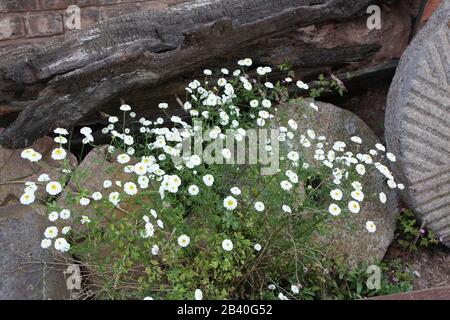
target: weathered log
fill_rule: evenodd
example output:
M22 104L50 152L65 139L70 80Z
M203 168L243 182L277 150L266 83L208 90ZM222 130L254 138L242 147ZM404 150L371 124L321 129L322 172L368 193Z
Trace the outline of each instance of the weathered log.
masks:
M33 101L19 116L16 121L0 135L0 144L6 147L14 148L27 146L56 126L70 127L94 113L114 99L130 92L142 92L163 86L170 80L189 73L212 62L245 52L255 54L248 49L264 40L274 36L288 33L297 28L332 20L344 20L359 14L373 1L365 0L250 0L245 2L238 0L199 0L170 8L163 12L142 12L108 20L89 29L72 33L55 41L51 41L36 48L26 48L4 53L0 56L0 91L5 104L18 98ZM344 52L344 61L353 59L348 55L367 57L373 47L363 46L359 52L351 51Z

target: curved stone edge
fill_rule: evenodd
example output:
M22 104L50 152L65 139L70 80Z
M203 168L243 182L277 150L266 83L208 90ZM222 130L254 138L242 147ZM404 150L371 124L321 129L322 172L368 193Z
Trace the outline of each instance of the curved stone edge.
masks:
M389 91L387 102L385 121L386 132L385 133L388 149L400 157L404 154L403 139L406 139L404 132L405 126L403 120L409 110L405 93L409 93L416 83L416 72L418 68L416 61L427 58L429 48L427 39L431 35L437 34L437 29L441 32L442 28L450 27L450 1L444 1L428 22L411 43L403 55L401 59ZM399 161L391 165L391 169L406 187L400 194L403 201L416 212L419 219L424 222L441 236L445 245L450 247L450 216L436 217L436 212L429 212L424 209L434 197L424 199L419 190L427 189L447 188L450 184L450 164L441 166L436 172L425 173L417 179L411 179L408 171L413 169ZM439 190L438 198L444 196L445 201L446 190L443 195ZM448 39L440 44L444 46L448 44ZM417 66L416 68L410 68L411 64ZM439 203L438 209L443 206Z

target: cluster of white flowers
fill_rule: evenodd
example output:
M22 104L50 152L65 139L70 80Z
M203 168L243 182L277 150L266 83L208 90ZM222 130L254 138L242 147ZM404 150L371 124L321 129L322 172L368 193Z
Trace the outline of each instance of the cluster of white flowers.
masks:
M394 178L388 167L374 160L374 157L385 151L385 147L377 142L375 149L371 149L368 154L359 153L355 154L345 149L349 146L345 142L341 141L332 142L330 150L326 150L326 146L329 145L325 136L318 136L313 130L307 129L306 135L300 134L300 145L305 148L315 147L313 159L324 166L332 170L332 180L335 188L330 191L331 202L328 208L329 213L334 216L340 215L344 207L350 212L356 214L360 212L362 203L365 197L362 185L360 181L356 180L352 172L361 177L366 174L368 165L376 168L387 180L387 185L391 188L395 188L404 189L403 185L395 182ZM281 182L281 187L285 190L289 191L297 180L292 174L285 173L290 179ZM297 166L300 156L299 152L291 151L287 154L287 158L292 161L294 166ZM348 196L344 197L344 193L341 188L342 184L347 184L351 181L352 191L350 191ZM370 233L375 232L376 229L374 221L367 221L366 228ZM354 136L349 139L356 144L362 144L362 140L359 136ZM385 193L379 192L379 198L381 203L386 203L387 198ZM387 153L385 158L391 161L396 161L395 157L392 153ZM294 120L290 118L289 123L291 128L296 129L296 124ZM303 168L308 168L310 164L303 162ZM292 138L288 131L283 137ZM344 205L340 203L346 201Z
M138 156L138 148L142 149L141 142L136 142L131 130L124 121L122 127L117 128L119 117L110 116L106 127L102 129L102 134L110 134L112 141L108 149L113 161L123 166L123 173L130 175L123 181L103 180L103 190L91 190L89 194L83 193L77 194L78 203L85 208L101 202L122 210L121 204L145 191L151 185L157 187L161 199L176 197L181 193L191 199L217 186L219 177L204 171L206 167L198 155L183 157L181 163L173 164L168 160L181 157L183 139L194 137L201 129L177 116L171 116L169 121L162 118L150 120L143 117L131 123L139 123L139 133L144 136L144 155ZM310 129L298 133L299 124L293 119L287 119L287 126L277 126L279 142L283 142L290 148L282 158L288 166L283 170L279 170L276 185L285 196L295 192L295 188L312 187L302 185L299 175L301 171L320 166L328 170L332 187L329 195L331 200L327 211L333 216L338 216L345 210L354 214L358 214L366 197L360 180L373 166L385 177L390 188L402 189L403 185L395 181L387 166L380 162L385 159L396 161L395 156L385 150L384 145L378 144L366 154L347 152L347 143L340 141L329 142L326 137ZM244 106L235 102L238 92L250 92L258 85L256 80L238 69L232 72L223 68L213 88L208 87L209 78L213 73L208 69L204 69L205 80L203 84L197 80L191 81L185 89L189 100L182 104L185 111L193 120L204 119L212 124L207 133L211 140L227 141L226 129L234 129L233 139L240 142L246 137L248 128L275 127L275 108L268 92L272 92L276 85L266 80L258 90L262 96L252 95ZM270 215L273 208L270 198L252 199L248 206L243 206L248 200L244 189L234 186L220 196L222 203L217 205L227 214L250 209L257 215ZM155 231L164 229L164 223L152 208L147 215L139 216L140 236L151 241L156 241ZM71 229L68 225L60 230L55 226L50 226L45 231L41 246L48 249L53 243L55 249L64 252L71 248L64 237L57 238L58 234L67 235ZM68 152L62 147L67 143L68 130L61 128L56 128L54 141L60 145L52 151L51 156L56 161L66 160ZM57 196L63 191L63 182L53 181L44 173L38 179L50 196ZM28 182L20 200L22 204L30 205L34 202L38 183ZM71 212L63 208L60 212L52 211L48 217L51 222L69 219ZM221 250L228 252L239 246L238 240L222 237ZM42 159L42 155L32 149L22 151L22 157L34 163ZM284 200L278 207L284 215L294 215L298 208ZM94 140L92 128L84 127L79 132L84 136L82 144L92 144ZM180 248L187 248L192 241L188 234L178 234L175 240ZM296 150L293 146L312 150L314 164L307 163L302 150ZM270 67L257 67L256 72L259 79L264 78L273 71ZM161 244L150 243L151 255L156 256L165 250ZM125 117L135 118L136 114L124 103L120 108ZM234 155L229 148L222 148L220 155L227 161ZM370 234L376 231L375 221L367 221L365 227ZM244 59L237 62L240 67L252 66L252 59ZM94 217L82 215L80 224L89 224ZM301 285L293 284L290 289L293 295L300 293ZM299 80L295 83L299 89L308 90L308 85ZM361 137L353 136L349 141L359 145L363 143ZM258 253L264 248L261 244L253 242L253 249ZM381 191L378 195L381 203L386 203L388 197ZM203 298L203 292L198 288L193 296L199 300ZM170 107L165 101L157 106L164 111ZM191 181L185 178L184 172L198 178ZM312 101L308 106L317 112L318 106ZM286 293L280 292L278 297L283 300L287 299ZM271 146L266 146L266 153L272 153ZM293 78L285 78L286 83L293 82ZM69 173L70 169L66 166L63 172ZM353 188L347 194L349 184ZM375 160L375 156L380 156L381 160ZM106 189L117 187L114 191Z
M143 231L141 231L141 236L146 239L154 236L155 230L154 223L150 222L150 218L146 215L145 216L144 214L143 219L145 223L145 227ZM151 208L150 212L151 216L156 220L156 224L160 229L164 229L164 224L161 219L158 219L158 216L155 210ZM159 247L155 244L152 248L152 253L153 255L157 255L159 251Z
M67 240L63 237L56 238L60 232L56 226L51 226L46 228L44 232L44 238L41 242L41 248L47 248L51 247L53 240L54 242L54 248L59 251L66 252L70 250L70 245ZM54 222L59 219L63 220L67 220L70 218L71 214L70 210L64 209L59 212L53 211L47 215L50 222ZM67 235L71 230L71 226L64 226L61 230L61 235Z

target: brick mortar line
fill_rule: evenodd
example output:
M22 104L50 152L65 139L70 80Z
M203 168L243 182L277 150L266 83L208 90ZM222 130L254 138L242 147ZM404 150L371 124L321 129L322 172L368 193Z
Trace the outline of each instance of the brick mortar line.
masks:
M106 4L94 5L91 4L87 5L69 4L67 7L71 5L76 5L80 7L81 9L88 8L94 8L113 7L117 7L134 4L141 3L158 3L161 1L159 0L135 0L137 1L127 2L123 2ZM41 8L37 9L27 10L22 11L18 10L6 11L0 11L0 15L11 14L17 15L38 12L64 11L67 9L55 9L47 8L49 9ZM168 6L169 7L175 5L173 4L169 4L164 2L164 4ZM187 2L188 0L184 1Z
M26 17L35 13L56 13L65 14L67 13L65 9L52 9L48 10L38 10L19 12L0 12L0 18L3 17ZM116 8L124 7L128 4L139 3L143 3L147 1L141 1L139 2L124 3L109 5L93 5L81 7L81 12L85 9L90 9L95 8L102 9L110 7L118 7ZM148 3L154 2L158 3L158 0L153 0ZM171 5L167 5L168 8ZM129 12L132 13L134 12Z

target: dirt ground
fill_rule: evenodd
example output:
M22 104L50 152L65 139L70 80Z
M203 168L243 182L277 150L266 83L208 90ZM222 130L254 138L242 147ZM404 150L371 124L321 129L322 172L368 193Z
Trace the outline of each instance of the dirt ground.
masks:
M423 248L414 252L410 252L402 248L394 242L389 249L384 259L386 261L399 259L410 266L415 275L414 290L419 290L437 287L450 286L450 249L443 246L435 246L428 248Z

